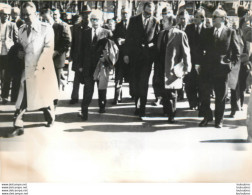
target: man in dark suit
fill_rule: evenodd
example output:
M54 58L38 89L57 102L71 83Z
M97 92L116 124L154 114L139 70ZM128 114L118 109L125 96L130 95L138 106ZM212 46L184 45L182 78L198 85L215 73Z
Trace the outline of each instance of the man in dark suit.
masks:
M187 34L189 42L190 50L191 54L192 66L191 72L187 75L186 75L184 79L185 85L185 91L188 99L189 105L191 110L196 110L199 105L199 88L198 73L196 69L195 68L195 64L199 64L200 54L200 50L199 52L201 42L199 41L205 29L204 23L205 17L205 13L204 9L199 9L195 11L194 16L194 23L187 25L185 32Z
M128 12L129 11L124 8L122 8L121 13L121 20L116 26L113 34L115 42L117 45L119 49L119 58L115 66L115 92L113 104L115 104L116 106L117 103L122 101L122 88L123 80L124 78L126 82L128 81L129 73L128 69L127 64L124 63L123 59L125 47L125 43L126 33L129 21L129 17Z
M226 11L218 9L213 12L213 27L206 30L202 37L201 41L202 47L201 49L202 59L200 66L200 79L201 105L202 112L204 119L200 122L199 127L207 126L208 123L213 120L212 111L210 107L210 95L212 86L214 90L216 95L215 104L215 128L221 128L223 124L223 120L225 107L225 100L227 96L228 90L227 82L228 78L228 74L231 70L232 66L238 61L239 57L239 47L235 31L225 26Z
M88 108L91 102L94 90L94 86L95 82L93 77L98 61L102 58L101 54L97 50L97 44L99 40L106 38L112 37L112 32L101 27L102 21L102 12L99 10L93 10L90 16L90 20L93 28L88 29L83 32L81 48L82 53L80 57L80 62L78 63L79 67L78 68L81 73L82 71L82 78L84 82L84 86L83 99L81 107L81 111L80 115L85 122L88 118ZM106 98L106 89L98 90L99 100L98 99L100 109L99 112L104 113L105 112Z
M9 21L11 12L11 6L7 4L1 4L4 6L0 8L0 61L0 70L1 90L2 103L5 104L8 102L9 93L10 89L11 77L11 68L8 61L8 53L10 49L17 41L17 36L18 30L16 24Z
M135 115L139 115L141 117L145 115L145 109L147 101L148 85L149 78L152 66L154 59L154 46L159 30L159 24L157 20L153 15L155 6L152 2L146 2L143 7L143 13L137 16L132 17L130 20L126 35L126 40L125 44L126 48L124 59L125 63L130 65L130 91L131 95L135 97L135 107L136 105Z
M54 22L53 27L55 36L54 47L54 53L53 57L55 69L58 81L58 86L60 86L60 83L62 71L65 64L66 53L69 49L71 41L71 38L70 29L67 23L63 22L60 18L60 13L58 9L54 10L53 11L53 16Z
M82 51L80 50L81 44L82 43L81 40L83 33L84 30L90 29L89 24L89 19L91 11L90 7L88 5L84 5L83 7L82 14L82 21L79 23L75 25L73 25L72 30L72 40L70 54L71 59L73 63L72 64L72 69L75 73L73 85L73 88L71 96L70 104L74 104L78 102L79 98L79 93L80 79L80 75L81 75L78 69L78 64L77 66L79 56L80 56Z

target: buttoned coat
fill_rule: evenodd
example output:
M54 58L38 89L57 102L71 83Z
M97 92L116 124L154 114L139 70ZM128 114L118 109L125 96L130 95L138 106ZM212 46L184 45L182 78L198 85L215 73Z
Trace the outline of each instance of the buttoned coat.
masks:
M54 50L54 34L53 30L51 26L45 23L41 22L37 20L34 24L31 31L29 36L27 38L27 26L26 24L20 27L19 31L18 36L19 43L23 46L25 54L25 69L23 73L21 81L26 81L27 103L27 110L35 110L53 105L53 99L57 99L58 95L58 89L57 80L52 57Z
M82 75L82 79L85 85L86 80L92 78L93 80L93 75L96 68L98 62L101 56L101 53L98 53L96 50L96 45L92 45L92 28L86 30L84 30L83 33L81 49L81 53L82 52L79 59L78 68L83 68ZM97 41L98 41L104 38L108 38L113 36L111 31L103 28L101 28L97 36Z
M144 27L143 20L143 15L141 14L131 18L128 26L126 34L125 49L125 56L129 56L129 64L128 66L130 70L130 95L137 97L142 97L147 96L148 88L148 83L155 54L155 46L157 38L158 33L160 28L158 20L152 16L150 17L146 27Z
M208 79L209 77L218 76L218 77L227 76L230 71L228 65L229 67L228 62L238 62L240 54L240 50L238 40L235 31L227 27L223 28L219 38L215 41L214 32L214 27L205 30L201 40L201 56L201 69L200 76L204 79Z
M82 22L77 24L76 24L71 27L72 37L71 48L70 53L70 57L71 57L73 61L72 68L73 71L77 71L77 69L78 65L77 65L79 58L80 57L82 53L81 50L82 38L84 30L90 29L90 27L86 24Z
M176 68L176 74L181 75L183 75L185 71L186 72L190 72L191 68L191 61L190 50L186 33L176 28L172 28L169 30L168 37L168 41L165 48L166 48L164 53L165 55L164 64L162 64L162 62L161 58L163 57L160 48L161 50L161 45L166 31L164 30L159 33L157 45L157 54L155 62L155 66L158 66L158 72L156 75L156 80L157 78L162 85L163 81L165 83L163 84L165 89L178 89L182 88L182 77L176 77L174 71Z

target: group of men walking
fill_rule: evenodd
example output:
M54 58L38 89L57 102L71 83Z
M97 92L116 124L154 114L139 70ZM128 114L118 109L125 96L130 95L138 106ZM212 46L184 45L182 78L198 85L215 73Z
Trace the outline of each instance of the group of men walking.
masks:
M80 116L84 121L88 120L88 108L92 100L95 82L97 83L99 100L99 113L105 113L107 85L110 70L115 64L115 88L114 105L122 101L122 87L123 81L129 82L130 93L135 103L135 115L141 117L145 116L150 75L154 63L153 89L157 98L162 100L164 114L168 117L168 123L175 123L177 91L182 88L184 83L189 105L192 110L199 109L199 115L204 117L199 126L206 126L215 118L215 128L222 128L229 80L235 80L235 86L233 90L237 92L240 70L241 64L245 66L250 64L249 57L250 51L243 35L225 25L227 15L223 9L217 9L212 13L213 27L207 29L205 25L205 12L202 7L194 12L194 23L187 25L178 24L175 16L166 7L161 23L154 16L155 5L151 2L145 2L142 13L129 19L128 10L123 8L120 22L116 24L115 29L106 29L102 27L102 12L98 10L90 10L89 6L84 6L81 22L72 26L71 35L68 25L61 21L58 9L53 11L54 23L50 22L46 9L42 16L47 23L41 22L37 18L35 5L31 2L25 2L22 6L22 14L25 24L20 27L18 36L14 36L17 30L13 30L12 40L18 39L18 43L22 46L17 53L18 59L24 60L24 70L21 77L21 83L16 105L17 109L14 122L14 130L10 132L10 136L23 134L22 116L26 110L43 110L48 127L52 125L55 119L54 109L57 104L57 96L66 54L71 45L70 58L73 63L72 68L75 72L73 87L70 104L76 104L80 98L78 94L80 83L84 83L84 90ZM238 110L237 105L238 98L233 91L231 99L233 103L232 116ZM214 116L210 107L212 89L215 94L215 111ZM1 22L1 37L3 32ZM246 53L248 57L244 61ZM231 75L238 77L233 79ZM246 21L242 22L246 25Z

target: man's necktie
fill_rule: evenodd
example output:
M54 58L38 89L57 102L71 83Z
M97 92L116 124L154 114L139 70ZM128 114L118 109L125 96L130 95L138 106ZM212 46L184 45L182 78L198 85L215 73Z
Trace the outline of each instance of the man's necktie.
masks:
M149 18L145 18L144 21L144 28L146 31L148 24Z
M29 24L27 27L27 37L30 35L31 31L31 26Z
M96 44L98 39L97 34L95 29L94 31L93 44Z
M219 35L219 32L217 28L216 31L214 33L214 39L216 43L219 37L218 33Z
M217 29L214 34L214 36L217 40L219 36L219 32L218 29Z

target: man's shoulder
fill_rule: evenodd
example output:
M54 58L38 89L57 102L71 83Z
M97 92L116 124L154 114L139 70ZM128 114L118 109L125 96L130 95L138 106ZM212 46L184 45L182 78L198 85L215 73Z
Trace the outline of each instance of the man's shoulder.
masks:
M41 28L44 29L49 29L53 27L48 23L40 21L37 22L40 23Z
M195 24L193 22L192 24L188 24L186 27L186 30L193 30L191 29L195 28Z

